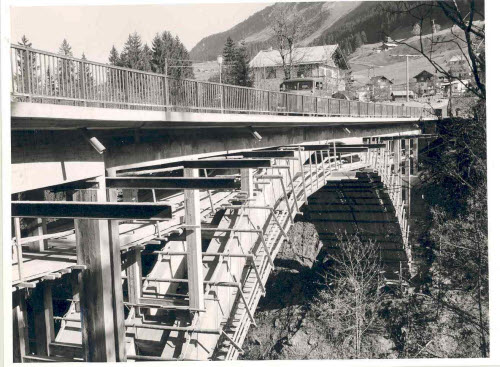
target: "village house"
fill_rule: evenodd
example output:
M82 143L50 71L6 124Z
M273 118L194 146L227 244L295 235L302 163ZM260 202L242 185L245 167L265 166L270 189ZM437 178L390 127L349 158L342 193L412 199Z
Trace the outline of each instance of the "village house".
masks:
M414 89L418 96L435 95L440 88L439 84L439 80L435 75L431 73L426 70L423 70L418 74L413 77L416 81L415 87Z
M324 45L326 46L304 47L297 48L293 51L292 62L293 66L290 78L320 78L323 84L323 89L326 94L345 90L345 80L347 65L338 45ZM267 50L261 50L250 62L254 80L254 87L259 89L274 90L280 90L280 84L284 81L285 76L282 59L278 50L271 48ZM287 64L291 61L287 59Z
M384 76L375 76L370 78L370 82L367 84L371 92L371 99L374 101L382 101L391 99L391 95L393 82Z
M454 80L450 82L445 82L441 84L441 86L444 92L444 95L449 96L451 91L452 96L456 96L464 94L468 90L469 80L463 79L465 80Z
M399 45L396 43L390 38L392 37L386 36L385 35L384 40L380 46L374 49L377 53L388 51L393 49L397 47Z

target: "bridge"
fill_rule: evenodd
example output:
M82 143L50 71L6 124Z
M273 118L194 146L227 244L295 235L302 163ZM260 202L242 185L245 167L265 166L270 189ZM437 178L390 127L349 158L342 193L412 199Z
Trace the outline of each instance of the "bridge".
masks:
M422 130L436 119L427 108L332 99L187 80L106 65L13 45L11 49L12 81L12 197L13 237L12 241L13 357L18 362L164 360L222 360L238 358L259 301L266 291L266 281L297 214L304 213L319 222L366 224L385 239L379 242L386 284L400 283L404 272L411 272L411 250L408 244L408 218L410 178L417 168L419 141L429 138ZM335 233L328 232L330 246L334 249ZM347 142L359 137L359 145Z

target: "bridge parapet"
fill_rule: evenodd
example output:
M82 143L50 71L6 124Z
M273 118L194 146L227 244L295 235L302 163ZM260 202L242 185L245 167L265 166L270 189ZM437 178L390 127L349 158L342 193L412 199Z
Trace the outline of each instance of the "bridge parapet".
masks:
M12 87L12 102L30 102L77 106L137 110L242 114L289 115L401 118L428 118L433 116L431 110L426 108L389 104L354 101L296 94L170 77L166 75L129 69L56 54L17 45L11 45Z

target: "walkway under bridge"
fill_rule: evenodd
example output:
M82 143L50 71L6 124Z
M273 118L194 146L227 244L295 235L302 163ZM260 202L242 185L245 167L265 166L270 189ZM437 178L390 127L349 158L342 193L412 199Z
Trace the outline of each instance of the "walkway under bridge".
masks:
M183 178L164 172L161 177L130 173L75 182L51 189L65 196L66 201L12 201L12 213L14 218L13 269L14 356L17 361L73 361L178 360L220 360L237 358L260 298L265 294L265 285L277 255L297 214L306 207L309 213L323 190L337 190L340 186L362 192L357 198L357 209L386 208L385 222L397 224L396 246L381 248L386 282L392 284L399 282L404 272L411 271L411 251L408 246L408 178L414 170L418 154L418 136L371 138L365 144L341 145L334 141L323 144L286 146L181 162ZM28 223L39 225L27 235ZM371 197L363 196L363 191L373 193Z

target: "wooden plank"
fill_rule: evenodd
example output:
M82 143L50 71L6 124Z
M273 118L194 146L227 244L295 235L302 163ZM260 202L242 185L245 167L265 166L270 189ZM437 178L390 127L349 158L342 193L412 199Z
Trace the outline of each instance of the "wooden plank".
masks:
M228 169L257 168L267 168L271 167L271 160L260 159L229 159L225 160L200 160L184 161L182 165L186 168L201 169Z
M230 177L208 177L202 178L198 177L194 178L180 177L106 177L106 187L115 189L117 188L152 189L226 189L239 189L240 185L237 179Z
M202 253L201 230L200 199L199 190L185 190L185 222L188 227L185 231L186 232L187 258L189 301L190 308L199 309L204 309L204 299L203 274ZM184 177L198 177L199 173L198 169L188 168L184 168Z
M40 218L58 218L81 219L131 219L162 220L172 217L172 210L170 205L162 203L121 203L91 202L65 202L61 201L57 202L51 201L36 202L18 201L12 201L12 216L17 217Z

